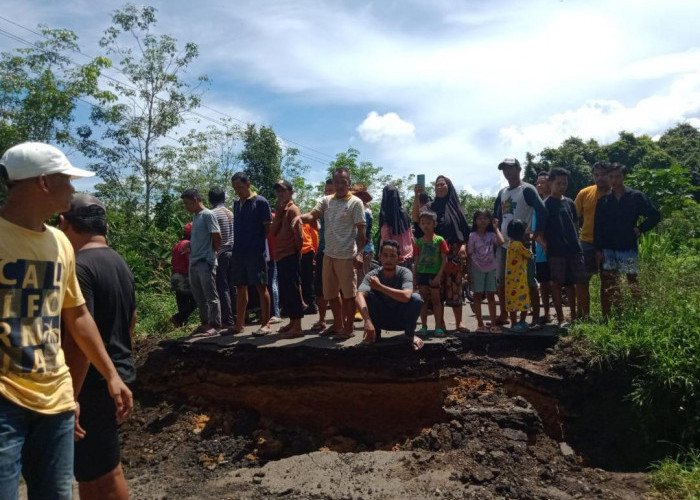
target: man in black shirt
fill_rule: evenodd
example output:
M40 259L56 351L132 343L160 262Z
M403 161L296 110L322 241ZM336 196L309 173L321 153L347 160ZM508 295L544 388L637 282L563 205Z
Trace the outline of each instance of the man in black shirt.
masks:
M544 202L547 210L547 216L544 234L544 243L550 275L552 297L557 316L559 326L565 328L569 325L564 322L561 292L563 286L567 286L572 321L578 316L586 317L589 313L583 299L586 276L583 252L577 235L578 218L574 203L570 198L563 196L568 186L569 171L562 168L554 168L549 172L550 195ZM576 305L579 305L578 315Z
M595 213L594 234L594 244L597 250L597 261L602 262L601 283L601 308L604 318L609 315L612 303L620 311L622 306L620 286L618 280L619 274L625 274L633 295L637 300L641 298L641 291L637 282L638 266L638 257L637 240L641 234L650 230L657 225L660 219L660 213L643 193L625 186L626 167L619 163L612 163L609 169L608 177L612 191L598 200ZM639 219L643 217L644 221L638 225Z
M404 267L398 266L399 252L399 243L393 240L387 240L382 242L380 250L379 259L382 266L367 273L356 294L355 301L364 321L364 343L372 343L380 339L382 329L395 330L403 330L413 349L417 351L423 347L423 341L415 335L416 324L423 302L419 294L413 293L413 279L411 271Z
M136 319L136 308L134 278L128 266L116 252L107 246L106 237L107 228L105 207L96 197L79 194L73 197L69 211L61 214L59 224L76 251L76 273L88 309L94 318L107 351L122 379L128 384L135 381L135 370L131 354L131 341ZM75 476L78 482L81 500L108 498L128 500L128 488L120 462L118 427L114 404L109 394L105 380L70 341L68 336L65 349L66 360L71 370L74 389L79 405L76 417Z

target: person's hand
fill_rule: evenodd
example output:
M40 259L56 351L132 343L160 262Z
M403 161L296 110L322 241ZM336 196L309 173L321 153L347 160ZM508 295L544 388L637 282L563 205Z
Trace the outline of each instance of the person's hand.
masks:
M362 254L358 254L354 257L353 262L353 267L360 270L363 269L364 263L363 255Z
M495 230L496 229L500 229L499 226L499 219L494 217L493 219L492 217L492 224Z
M78 441L82 439L86 436L86 431L81 427L79 422L80 410L80 405L76 400L75 405L75 412L74 435L74 441Z
M461 245L459 250L458 253L458 258L462 259L466 259L467 257L466 247L465 245Z
M116 411L117 423L123 423L130 414L133 408L133 396L130 390L117 374L108 381L108 386L109 392L115 403Z
M375 275L376 276L371 276L369 279L369 284L370 288L374 290L378 290L381 289L382 285L378 277Z
M604 256L602 252L598 251L597 250L595 256L597 265L600 266L601 264L604 260Z
M371 320L367 319L364 323L364 328L363 343L374 343L376 340L376 331L374 326Z
M419 196L423 191L423 187L419 184L415 184L414 187L414 192L415 196Z
M633 230L634 233L637 238L639 238L641 233L638 227L634 227Z

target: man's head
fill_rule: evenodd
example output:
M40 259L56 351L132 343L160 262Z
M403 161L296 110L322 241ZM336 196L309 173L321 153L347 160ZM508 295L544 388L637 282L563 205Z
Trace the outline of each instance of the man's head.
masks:
M626 166L618 162L615 162L610 164L608 171L608 179L611 189L618 189L623 186L626 175Z
M519 161L515 158L506 158L498 165L498 169L502 171L505 179L510 183L514 183L519 181L520 177L521 167Z
M285 204L289 202L292 198L293 194L293 187L291 183L285 180L279 179L274 185L274 189L279 203Z
M333 173L333 182L335 190L335 197L342 198L346 196L350 188L350 174L348 168L344 167L340 167L335 169Z
M549 180L551 195L556 198L561 198L565 193L568 186L568 181L570 173L569 171L563 168L553 168L549 173Z
M237 172L233 174L231 180L232 186L236 194L241 200L245 200L251 196L251 184L248 175L244 172Z
M335 194L335 189L333 179L331 178L332 179L327 179L325 182L324 191L324 195L327 195L326 196Z
M107 232L106 209L104 204L96 197L86 194L75 194L71 201L69 210L61 214L60 222L62 230L66 231L68 226L74 231L79 234L106 236Z
M197 189L191 188L185 190L180 196L183 202L185 209L189 212L194 214L198 213L202 210L203 206L201 198Z
M94 172L73 167L63 153L55 147L48 144L35 142L26 142L9 148L0 159L0 169L2 177L11 193L21 193L17 198L25 199L34 205L40 204L45 207L48 215L60 211L64 211L68 209L73 191L70 179L95 176Z
M610 184L608 176L610 167L610 163L606 161L598 161L593 165L592 169L592 173L594 182L598 189L606 191L610 189Z
M427 235L432 235L437 225L437 214L432 211L425 211L420 214L419 219L419 226L423 233Z
M397 241L393 240L383 240L380 250L379 260L382 265L382 269L388 271L395 271L399 258L400 247Z
M225 202L226 195L224 190L220 186L215 186L210 189L208 195L208 199L210 207L214 207Z
M537 191L541 198L545 198L550 195L549 172L540 172L537 177L536 186Z

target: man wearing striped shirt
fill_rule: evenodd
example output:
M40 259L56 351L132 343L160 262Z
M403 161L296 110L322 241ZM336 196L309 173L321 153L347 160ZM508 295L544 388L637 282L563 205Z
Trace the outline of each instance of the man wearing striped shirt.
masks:
M233 213L225 205L225 191L220 187L216 186L211 188L208 194L208 199L211 211L215 216L219 225L221 236L221 245L217 254L216 286L220 304L222 328L227 330L235 326L235 316L233 312L232 301L235 294L231 286L231 260L233 245Z

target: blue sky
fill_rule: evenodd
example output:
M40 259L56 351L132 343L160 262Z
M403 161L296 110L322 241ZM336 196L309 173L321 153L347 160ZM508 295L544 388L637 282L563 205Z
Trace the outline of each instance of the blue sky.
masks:
M572 135L608 142L622 129L655 136L682 120L700 128L700 38L697 33L700 1L533 0L529 1L333 1L201 0L196 3L172 0L151 2L158 10L158 31L199 45L200 56L190 75L208 74L212 81L203 103L243 120L272 126L280 137L300 144L309 164L311 181L322 180L327 161L350 146L360 149L362 158L397 176L424 173L429 180L444 173L460 188L492 194L503 182L495 166L507 155L524 159L526 151L537 152ZM1 16L34 30L38 24L72 29L79 35L85 53L97 55L97 42L119 2L68 0L61 2L4 0ZM37 38L0 18L0 28L32 41ZM0 35L0 51L10 50L22 44Z

